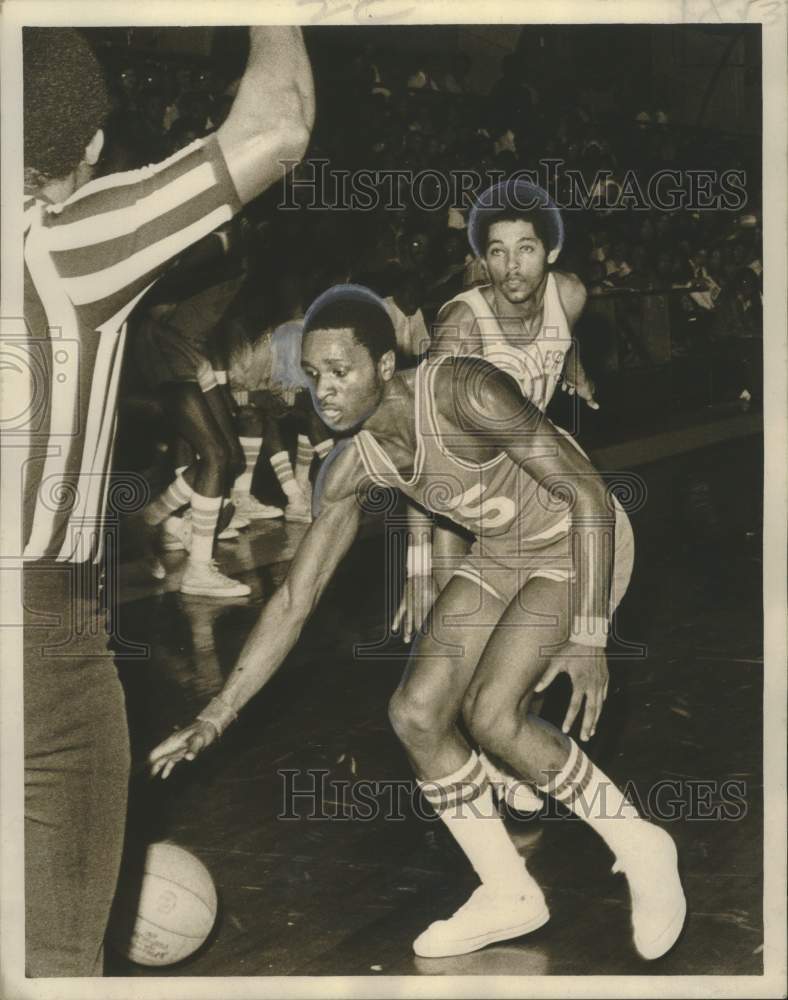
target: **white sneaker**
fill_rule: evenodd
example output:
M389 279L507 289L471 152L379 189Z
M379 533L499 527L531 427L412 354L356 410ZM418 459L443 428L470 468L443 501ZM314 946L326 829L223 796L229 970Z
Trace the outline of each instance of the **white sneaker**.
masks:
M249 520L278 518L283 516L283 510L280 508L263 504L250 494L234 493L232 499L236 507L236 513Z
M500 802L504 802L513 810L523 813L535 813L541 811L544 803L542 798L529 783L511 774L501 771L488 759L484 753L480 751L479 759L493 787L493 791Z
M185 594L222 598L248 596L251 592L251 588L247 585L224 575L220 572L216 563L212 560L208 562L194 562L190 560L185 569L180 586L180 591Z
M164 523L164 547L166 551L191 550L192 524L192 511L187 511L182 518L169 518ZM218 541L232 540L239 537L239 531L230 523L215 536Z
M229 527L237 531L245 530L247 528L251 525L251 520L236 511L231 520L228 526Z
M643 820L643 836L633 848L631 856L616 861L612 872L622 872L626 875L630 890L634 943L642 958L651 960L661 957L674 945L683 928L687 909L686 900L679 876L677 852L673 838L665 831Z
M306 501L297 500L299 501L292 501L285 507L284 516L286 521L294 523L311 523L312 519L311 509Z
M139 541L142 554L142 562L146 573L156 580L163 580L167 574L167 570L161 560L162 550L163 531L160 525L151 525L145 521L143 516L135 515L134 522L137 526Z
M154 557L153 559L149 561L148 566L150 574L155 580L162 580L166 578L167 574L166 568L159 558Z
M448 919L433 922L413 943L414 953L423 958L438 958L469 953L493 943L521 936L542 926L549 920L549 911L542 893L535 881L529 878L521 890L514 892L483 884L476 889L467 902Z
M232 520L225 528L216 535L216 539L219 541L231 540L239 538L239 530L233 525Z
M191 521L187 514L182 517L169 516L161 525L161 546L164 551L189 551L191 542Z

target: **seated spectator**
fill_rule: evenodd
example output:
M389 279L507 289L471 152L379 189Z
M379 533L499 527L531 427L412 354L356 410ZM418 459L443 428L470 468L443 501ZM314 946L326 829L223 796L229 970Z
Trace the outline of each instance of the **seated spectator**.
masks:
M425 352L429 339L429 333L421 307L424 296L424 286L420 277L412 272L402 271L394 282L391 293L383 298L393 321L397 347L397 365L401 368L413 366Z
M469 78L472 62L470 56L465 52L459 51L451 54L450 68L443 79L442 89L448 94L463 95L469 93L470 89Z

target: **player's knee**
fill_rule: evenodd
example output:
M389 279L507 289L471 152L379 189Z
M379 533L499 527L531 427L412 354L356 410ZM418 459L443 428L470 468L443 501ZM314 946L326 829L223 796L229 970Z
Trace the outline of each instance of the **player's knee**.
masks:
M246 470L246 459L242 449L238 446L233 448L231 453L229 474L234 478L238 476Z
M243 437L261 437L263 433L263 420L259 410L253 407L242 407L238 412L236 420L236 428L239 435Z
M213 437L209 437L205 442L201 443L199 451L201 460L211 469L222 475L227 474L229 467L229 458L226 446L224 443Z
M440 737L443 728L433 702L418 692L399 689L392 696L389 703L389 718L395 733L404 746L423 746L433 742Z
M491 685L471 685L465 696L462 708L463 717L467 727L476 742L494 752L509 746L517 731L518 720L514 705L505 692Z

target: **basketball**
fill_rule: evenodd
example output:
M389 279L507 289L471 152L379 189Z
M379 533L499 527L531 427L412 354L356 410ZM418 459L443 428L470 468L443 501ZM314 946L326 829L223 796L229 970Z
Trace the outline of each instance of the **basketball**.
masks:
M193 953L204 943L214 924L217 911L217 894L211 875L203 863L186 849L171 843L156 842L123 868L109 931L110 942L117 951L135 963L147 966L164 966L179 962Z

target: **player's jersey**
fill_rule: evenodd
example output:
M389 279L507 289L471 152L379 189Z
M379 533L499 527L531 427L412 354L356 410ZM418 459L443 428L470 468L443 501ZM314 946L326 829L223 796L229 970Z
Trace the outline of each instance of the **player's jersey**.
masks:
M475 535L486 552L509 555L548 545L569 533L568 506L559 502L503 452L487 462L479 463L461 458L452 452L450 441L445 440L439 428L434 383L439 366L448 360L444 358L423 362L417 370L415 390L417 447L412 478L408 480L401 477L392 461L371 432L363 429L355 435L354 440L367 474L374 483L398 489L428 511L446 517Z
M479 286L459 294L449 302L464 302L473 310L480 341L480 352L488 361L515 378L523 395L544 411L552 398L561 375L565 357L572 342L571 332L559 295L555 276L549 272L544 295L542 327L532 340L526 339L524 327L516 320L505 321L505 330L485 299Z

